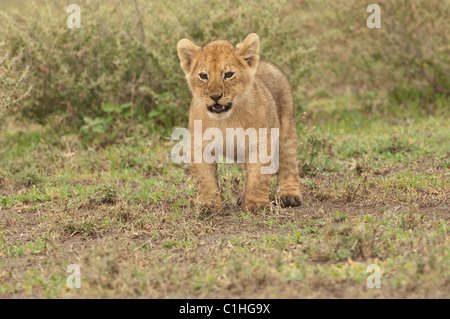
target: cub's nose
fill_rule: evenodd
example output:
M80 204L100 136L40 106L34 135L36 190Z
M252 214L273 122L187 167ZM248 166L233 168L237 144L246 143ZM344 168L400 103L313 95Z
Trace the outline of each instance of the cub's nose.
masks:
M210 95L210 98L216 102L223 96L223 93L219 95Z

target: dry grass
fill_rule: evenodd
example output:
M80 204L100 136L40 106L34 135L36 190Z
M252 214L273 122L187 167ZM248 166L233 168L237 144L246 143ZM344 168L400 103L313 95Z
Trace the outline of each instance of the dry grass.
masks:
M303 206L253 214L242 212L231 203L243 183L237 167L221 166L221 185L227 207L222 215L195 204L195 193L187 167L174 165L169 158L171 144L154 136L129 138L128 142L97 149L83 147L77 135L57 136L48 128L10 123L3 135L0 157L0 296L5 297L67 297L210 298L252 298L344 297L449 298L449 242L450 200L448 146L442 142L449 133L448 117L436 118L425 117L391 126L380 119L361 119L361 125L348 125L345 119L338 122L304 120L300 128L301 146L300 161L308 164L302 174ZM374 262L382 268L382 289L367 289L365 268ZM82 289L68 289L66 285L68 264L80 264L82 271ZM407 143L397 140L399 128Z

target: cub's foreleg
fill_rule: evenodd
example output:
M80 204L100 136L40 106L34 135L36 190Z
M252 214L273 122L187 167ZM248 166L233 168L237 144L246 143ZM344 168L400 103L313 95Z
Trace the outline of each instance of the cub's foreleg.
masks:
M249 211L255 211L267 208L271 209L271 204L269 199L270 183L272 176L271 174L261 174L261 169L262 165L259 163L246 163L246 175L247 179L245 182L245 186L244 197L242 203L242 209Z
M215 163L208 164L208 163L203 162L201 163L191 163L191 172L195 182L197 186L198 194L198 199L200 203L219 204L223 203L219 191L217 171L217 164Z

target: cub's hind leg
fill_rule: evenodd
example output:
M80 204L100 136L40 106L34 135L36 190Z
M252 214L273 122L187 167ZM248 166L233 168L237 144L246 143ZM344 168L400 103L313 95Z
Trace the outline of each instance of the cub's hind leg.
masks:
M281 199L281 203L284 207L301 205L300 184L299 172L297 156L297 141L298 141L296 128L294 118L288 119L286 118L281 120L280 141L279 169L277 173L277 180Z

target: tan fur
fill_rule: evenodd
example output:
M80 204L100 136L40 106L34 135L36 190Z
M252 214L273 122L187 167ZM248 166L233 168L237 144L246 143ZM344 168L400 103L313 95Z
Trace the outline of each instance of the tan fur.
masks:
M225 138L225 128L255 128L257 132L259 128L280 128L278 183L281 199L284 206L300 206L300 195L297 156L297 136L293 113L294 108L293 93L287 78L277 67L267 62L259 61L259 37L255 34L249 34L244 41L234 46L230 42L222 40L211 42L201 49L188 39L180 40L177 47L181 66L186 75L187 82L192 93L189 116L189 128L193 142L194 134L193 130L194 120L202 120L203 133L208 127L220 128ZM247 162L244 166L246 182L242 205L245 210L256 210L270 207L269 192L271 175L260 174L261 163L252 164ZM203 163L191 163L191 171L199 187L199 201L204 202L213 202L219 205L222 201L219 191L217 172L217 164ZM206 108L216 103L209 96L223 95L217 103L224 105L232 102L232 108L227 112L217 114L209 112ZM231 79L224 79L225 72L235 72ZM208 80L201 80L198 73L208 74ZM224 150L226 141L224 137Z

